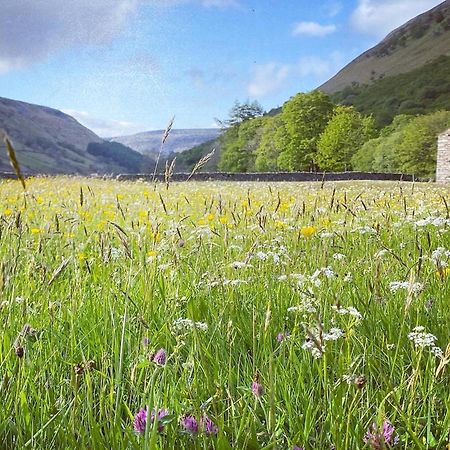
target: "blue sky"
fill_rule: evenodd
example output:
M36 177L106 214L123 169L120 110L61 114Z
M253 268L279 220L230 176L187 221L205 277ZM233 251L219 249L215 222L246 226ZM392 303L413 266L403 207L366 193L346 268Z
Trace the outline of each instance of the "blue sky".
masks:
M407 20L439 4L439 0L108 0L2 0L2 15L0 19L0 96L45 105L63 110L102 136L113 136L155 129L163 129L174 114L176 128L212 127L215 117L225 118L235 100L258 100L267 110L280 105L298 92L314 89L362 52L374 45L390 31Z

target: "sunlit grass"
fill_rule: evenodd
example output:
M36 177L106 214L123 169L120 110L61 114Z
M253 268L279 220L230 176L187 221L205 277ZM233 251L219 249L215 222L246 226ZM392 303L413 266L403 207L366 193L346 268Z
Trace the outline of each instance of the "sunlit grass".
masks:
M450 340L448 305L450 290L450 220L445 200L449 189L426 184L370 183L199 183L145 184L60 177L27 180L26 195L15 180L0 183L0 448L88 448L141 449L145 448L290 449L297 445L306 449L362 449L367 428L387 420L395 427L399 449L445 449L450 428L446 345ZM141 435L133 429L134 414L144 407L168 410L161 430L149 424ZM198 433L187 433L179 423L186 414L200 419L206 414L218 428L218 434L207 433L199 422ZM155 363L154 354L164 348L168 355L164 365ZM417 325L425 329L409 335ZM262 386L252 391L253 381Z

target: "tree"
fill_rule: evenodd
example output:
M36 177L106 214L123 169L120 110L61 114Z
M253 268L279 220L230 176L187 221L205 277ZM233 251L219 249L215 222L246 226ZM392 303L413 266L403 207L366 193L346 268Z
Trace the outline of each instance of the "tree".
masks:
M329 96L319 91L315 91L308 93L299 93L283 105L281 116L284 124L286 136L279 135L278 139L283 145L278 159L279 168L291 171L302 170L309 170L314 168L314 162L317 149L317 142L320 135L326 126L333 110L333 104Z
M346 106L337 106L333 115L320 137L317 144L318 150L315 161L322 169L327 170L342 171L351 169L351 158L361 147L364 143L376 135L375 121L371 116L366 117L359 113L355 108Z
M421 178L434 178L436 170L437 142L437 136L446 129L450 127L450 111L439 111L423 116L418 116L405 126L403 130L403 139L398 148L398 158L402 172L411 173L416 175Z
M280 134L286 135L286 131L284 128L284 124L280 115L272 117L266 117L263 124L259 145L255 151L255 169L258 171L274 171L278 170L277 160L282 148L281 143Z
M255 151L259 145L263 128L264 117L257 117L251 120L247 120L226 130L221 136L222 152L221 158L219 164L219 169L224 171L237 172L247 172L254 169Z
M437 136L450 126L450 111L438 111L430 114L416 117L403 115L397 116L391 125L381 130L380 137L368 141L352 158L352 163L357 170L371 170L385 172L400 172L414 174L421 178L434 178L436 167Z
M265 113L262 107L256 100L250 103L247 99L247 101L241 104L239 101L235 101L234 105L229 112L229 118L224 120L215 119L218 124L221 128L227 128L238 125L245 121L261 116Z

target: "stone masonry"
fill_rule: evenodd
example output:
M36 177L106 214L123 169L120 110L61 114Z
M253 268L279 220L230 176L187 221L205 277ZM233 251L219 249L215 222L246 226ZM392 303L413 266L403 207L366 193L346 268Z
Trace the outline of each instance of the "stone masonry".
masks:
M436 180L438 182L443 182L450 183L450 129L447 130L438 136L438 142L437 159Z

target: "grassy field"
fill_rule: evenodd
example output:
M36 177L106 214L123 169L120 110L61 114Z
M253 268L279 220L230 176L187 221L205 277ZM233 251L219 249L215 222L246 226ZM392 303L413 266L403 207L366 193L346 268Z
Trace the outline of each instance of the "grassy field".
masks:
M26 196L16 181L0 183L0 449L294 449L337 450L376 449L447 449L450 429L449 360L450 243L449 188L430 184L365 183L238 183L189 183L170 186L70 178L29 179Z

